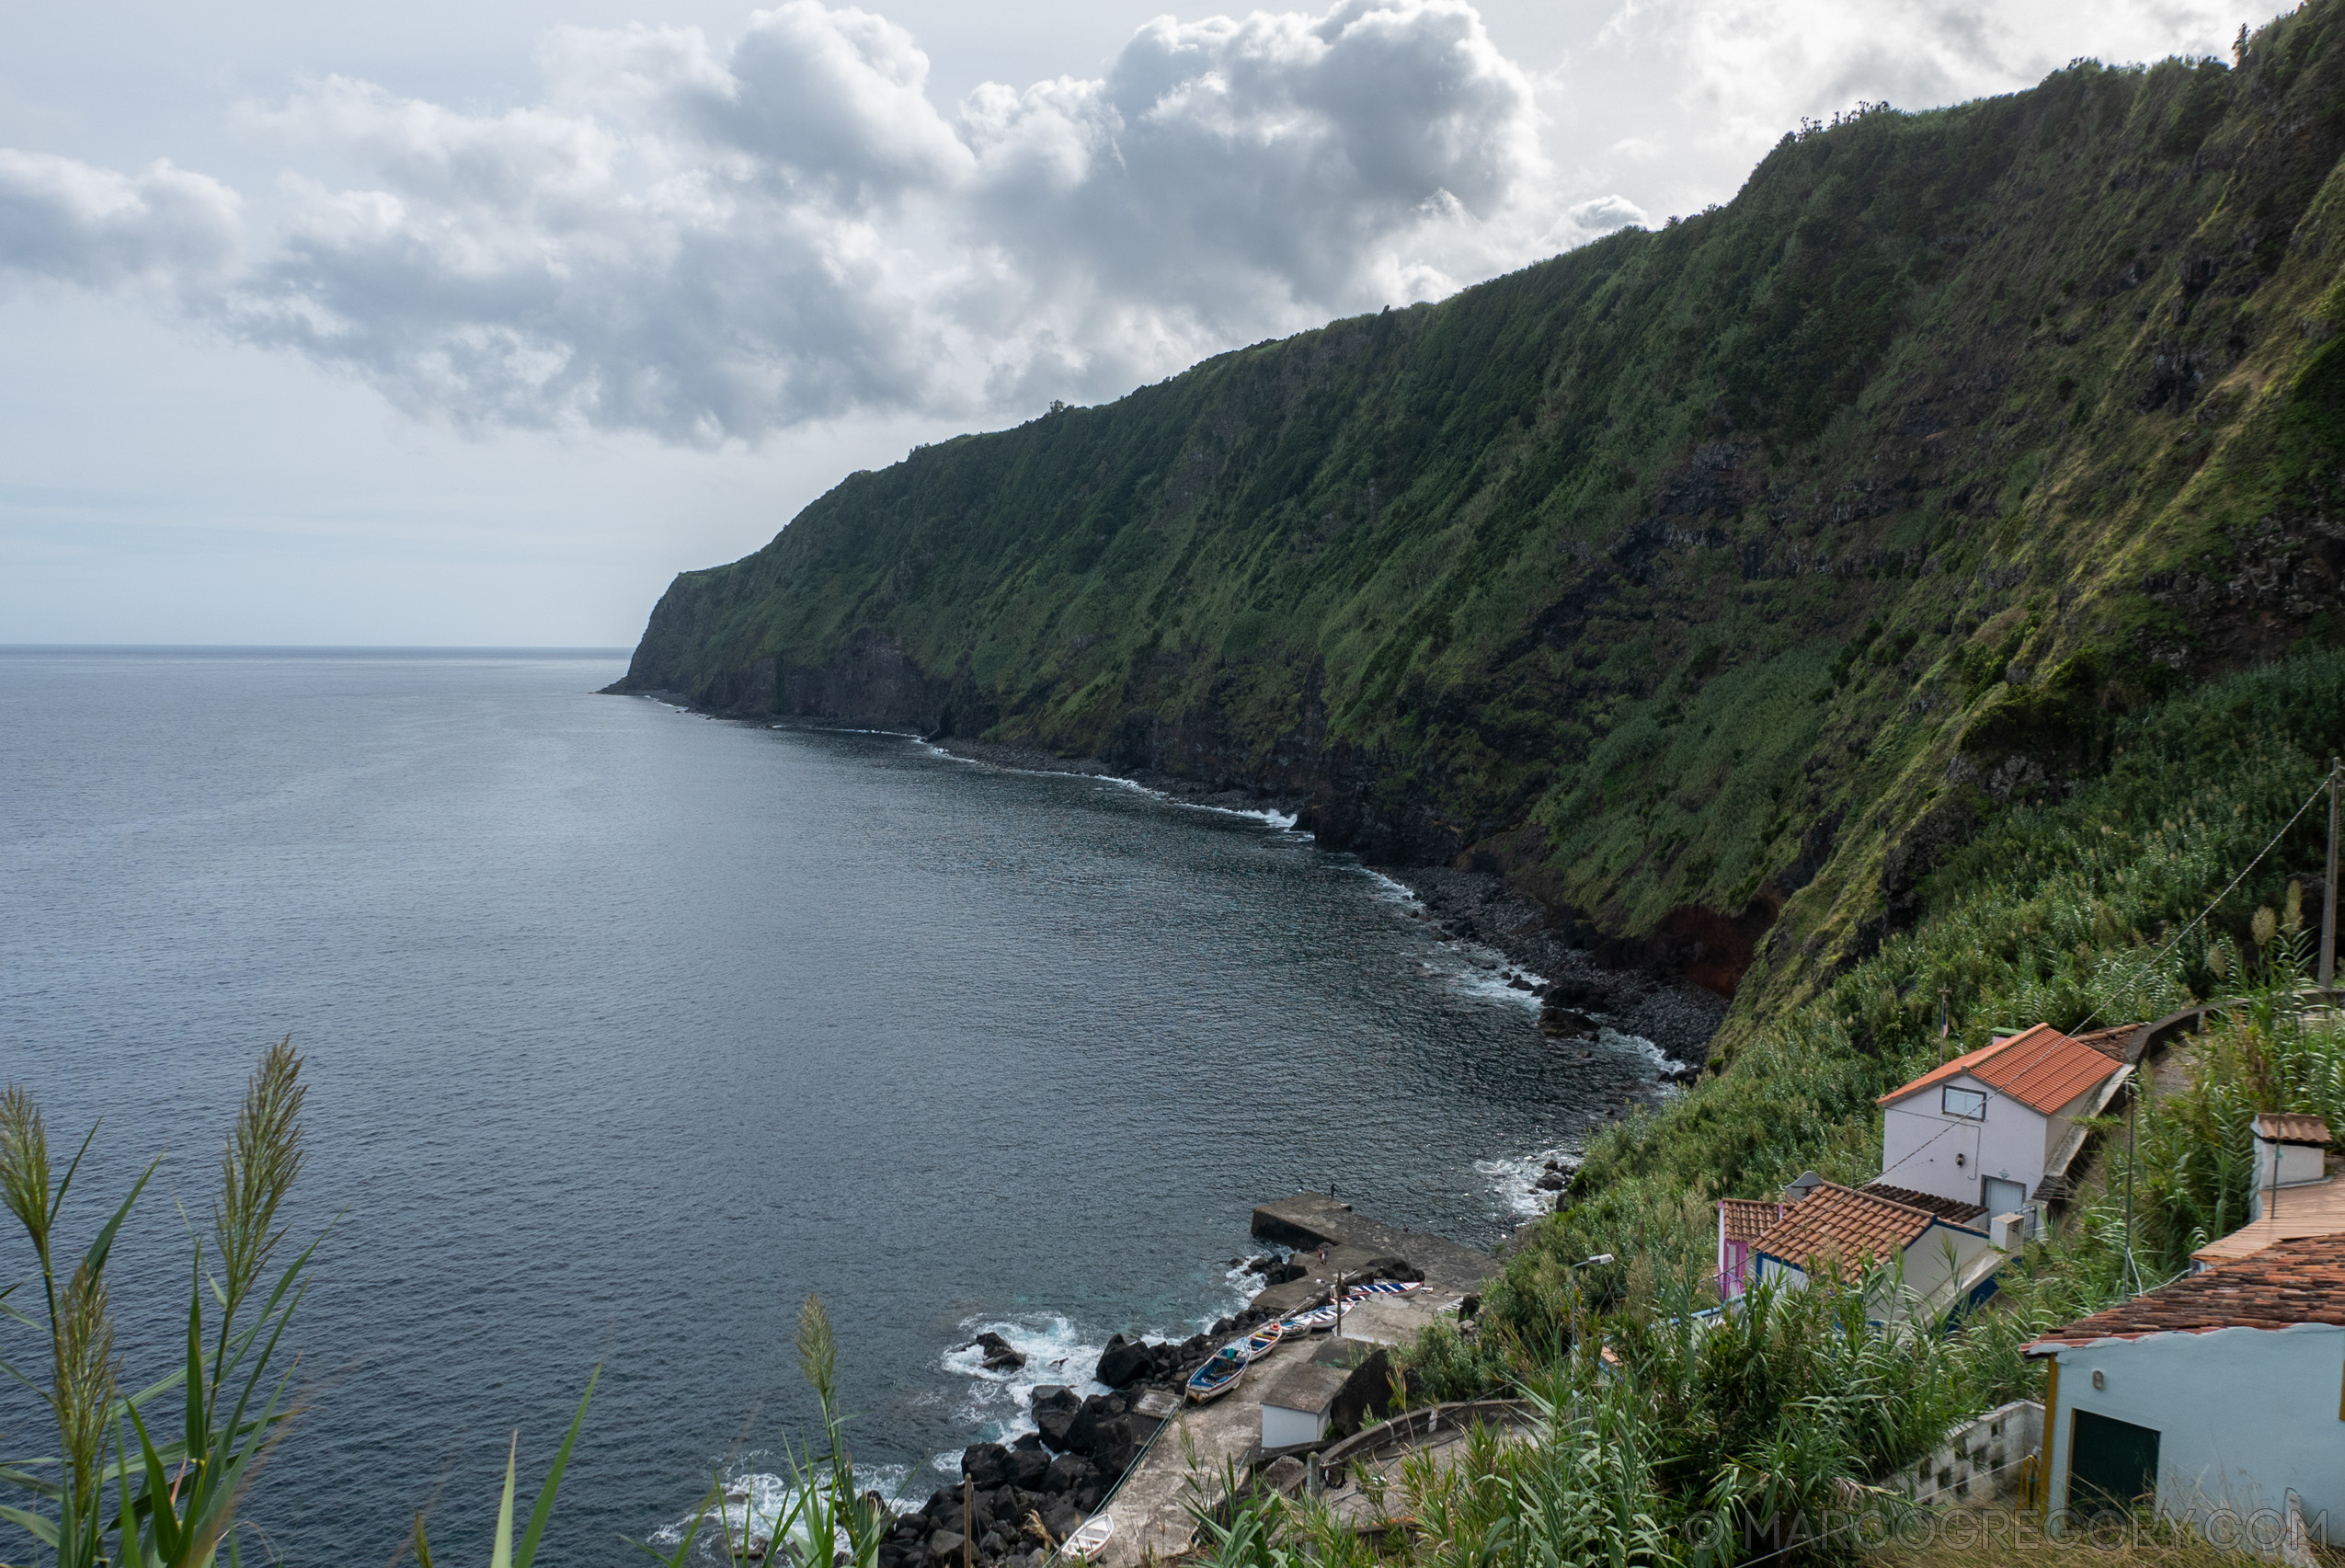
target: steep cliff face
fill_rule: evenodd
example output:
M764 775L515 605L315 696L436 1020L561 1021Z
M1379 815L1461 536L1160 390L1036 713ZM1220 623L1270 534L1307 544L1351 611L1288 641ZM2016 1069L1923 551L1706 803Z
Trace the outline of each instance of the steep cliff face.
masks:
M1231 353L1119 401L933 447L842 483L744 561L680 577L660 602L622 689L674 691L717 711L819 715L1033 744L1209 783L1301 795L1325 840L1390 860L1438 860L1502 872L1587 940L1666 952L1745 999L1790 1000L1924 909L1932 868L2002 808L2068 788L2100 767L2109 715L2169 689L2344 632L2345 365L2339 155L2345 153L2345 28L2331 0L2268 26L2236 65L2071 66L2030 92L1916 116L1882 110L1779 145L1731 204L1653 233L1629 232L1456 296Z

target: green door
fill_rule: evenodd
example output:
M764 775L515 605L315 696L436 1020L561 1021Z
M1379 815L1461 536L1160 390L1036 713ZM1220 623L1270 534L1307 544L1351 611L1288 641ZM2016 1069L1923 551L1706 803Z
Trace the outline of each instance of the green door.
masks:
M2068 1511L2086 1517L2111 1508L2122 1511L2155 1501L2160 1434L2156 1431L2079 1409L2073 1415Z

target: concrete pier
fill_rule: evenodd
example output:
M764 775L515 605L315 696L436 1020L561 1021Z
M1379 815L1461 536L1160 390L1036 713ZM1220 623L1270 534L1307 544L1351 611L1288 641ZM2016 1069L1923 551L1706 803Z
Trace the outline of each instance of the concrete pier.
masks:
M1403 1295L1378 1296L1345 1308L1342 1330L1344 1339L1397 1348L1482 1287L1502 1266L1493 1256L1440 1237L1403 1230L1364 1217L1325 1195L1304 1194L1254 1209L1253 1230L1255 1237L1298 1249L1296 1260L1312 1271L1305 1277L1264 1290L1253 1305L1283 1315L1324 1297L1337 1274L1356 1277L1381 1260L1401 1261L1424 1274L1424 1288ZM1230 1466L1242 1475L1260 1451L1263 1396L1331 1338L1322 1333L1281 1345L1252 1367L1239 1388L1208 1405L1184 1404L1104 1505L1115 1527L1097 1562L1104 1568L1137 1568L1149 1557L1166 1560L1190 1550L1196 1529L1190 1509L1201 1488L1208 1499L1218 1497ZM1328 1249L1324 1265L1316 1256L1321 1244Z

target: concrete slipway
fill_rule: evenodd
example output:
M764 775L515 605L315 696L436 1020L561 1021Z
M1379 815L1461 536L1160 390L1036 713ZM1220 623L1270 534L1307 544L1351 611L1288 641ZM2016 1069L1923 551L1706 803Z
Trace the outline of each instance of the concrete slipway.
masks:
M1495 1257L1439 1237L1390 1226L1361 1216L1328 1195L1306 1194L1255 1209L1252 1230L1256 1238L1297 1248L1295 1261L1310 1270L1304 1277L1268 1288L1256 1299L1254 1306L1281 1315L1323 1299L1339 1276L1356 1278L1381 1262L1402 1261L1423 1273L1425 1288L1405 1295L1375 1297L1344 1310L1342 1336L1381 1346L1401 1345L1481 1288L1501 1267ZM1228 1469L1249 1467L1258 1452L1262 1429L1262 1396L1287 1368L1305 1363L1328 1337L1313 1335L1280 1345L1253 1366L1237 1390L1208 1405L1183 1404L1104 1505L1115 1529L1096 1562L1104 1568L1136 1568L1149 1558L1169 1559L1190 1550L1195 1535L1193 1475L1211 1492Z

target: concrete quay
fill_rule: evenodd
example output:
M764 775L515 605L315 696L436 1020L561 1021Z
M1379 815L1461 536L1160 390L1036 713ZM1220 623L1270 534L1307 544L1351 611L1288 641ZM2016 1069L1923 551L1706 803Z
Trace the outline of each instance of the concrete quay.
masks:
M1481 1288L1501 1268L1498 1259L1451 1241L1372 1220L1324 1195L1304 1194L1256 1208L1252 1228L1256 1238L1296 1248L1296 1261L1311 1271L1301 1278L1265 1289L1253 1305L1282 1315L1324 1299L1338 1274L1356 1278L1377 1264L1401 1263L1423 1274L1425 1288L1404 1295L1380 1295L1345 1308L1342 1321L1343 1339L1396 1350ZM1241 1480L1260 1454L1264 1395L1333 1337L1321 1333L1282 1344L1251 1368L1236 1390L1207 1405L1183 1402L1102 1507L1114 1519L1113 1532L1095 1562L1103 1568L1138 1568L1150 1559L1169 1560L1191 1550L1197 1531L1191 1506L1219 1499L1232 1469Z

